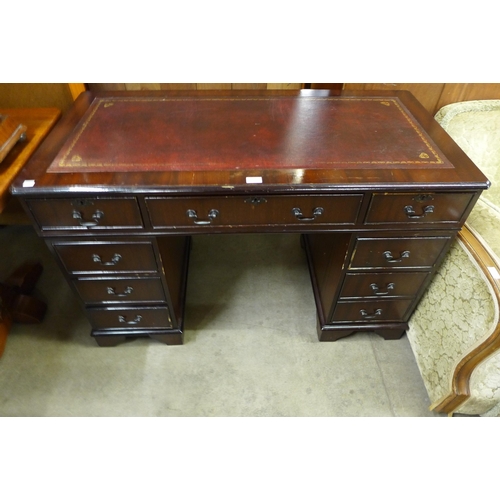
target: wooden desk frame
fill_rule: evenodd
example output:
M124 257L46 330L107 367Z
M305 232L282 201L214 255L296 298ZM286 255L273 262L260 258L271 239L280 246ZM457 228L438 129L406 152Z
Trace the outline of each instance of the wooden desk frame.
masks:
M488 180L409 92L301 91L175 92L105 92L83 93L14 183L11 191L20 199L40 236L44 237L72 287L81 299L98 345L113 345L130 336L149 336L170 344L182 344L187 270L191 235L260 232L299 232L307 254L318 314L318 334L320 341L334 341L357 332L374 332L388 339L399 338L407 328L407 322L422 295ZM372 140L356 133L347 134L333 149L325 122L342 136L344 125L353 120L350 131L362 131L368 120L361 105L336 122L331 106L355 102L378 102L381 116L393 102L404 111L405 138L399 146L399 129L382 138L393 156L385 158L366 145ZM128 115L143 126L135 144L133 135L109 156L111 138L100 141L90 120L97 109L136 100ZM175 101L181 117L193 112L182 106L198 106L200 99L213 100L214 111L178 125L183 134L155 108L147 108L141 102ZM243 123L257 101L260 106L254 126L269 154L257 158L253 144L238 142L249 126ZM228 100L247 102L233 113L226 105ZM190 155L193 167L175 150L175 144ZM314 157L318 163L301 164L297 159ZM300 104L306 112L286 114ZM413 158L410 149L417 145L420 156ZM195 137L186 149L185 136ZM158 127L149 128L153 114ZM218 152L230 151L224 158Z

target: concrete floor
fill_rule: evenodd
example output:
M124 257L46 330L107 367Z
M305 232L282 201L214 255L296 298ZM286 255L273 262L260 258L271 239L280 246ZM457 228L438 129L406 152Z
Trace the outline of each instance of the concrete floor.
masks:
M445 416L427 410L430 403L407 339L386 341L375 335L359 334L331 343L319 343L317 339L315 306L305 257L297 235L230 235L195 237L191 254L185 327L185 345L168 346L149 339L138 339L110 348L100 348L90 336L90 326L80 306L45 245L29 226L7 226L0 229L0 279L7 277L10 268L38 256L45 269L35 292L48 303L48 313L40 325L14 325L0 364L0 416L372 416L383 417L399 416L428 417Z

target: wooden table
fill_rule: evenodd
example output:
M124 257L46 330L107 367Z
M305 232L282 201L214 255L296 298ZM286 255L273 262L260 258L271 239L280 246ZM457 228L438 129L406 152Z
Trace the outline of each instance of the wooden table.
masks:
M11 224L26 224L29 220L17 202L11 199L9 191L12 181L22 168L53 127L61 114L59 110L54 108L28 108L24 109L0 109L0 115L8 116L17 122L27 127L24 139L17 142L0 164L0 225ZM41 271L41 266L37 263L30 263L18 269L12 269L11 275L3 278L5 282L0 284L1 309L0 314L0 357L3 353L12 321L27 322L36 322L42 318L45 311L45 304L35 298L28 295L32 290Z
M25 139L18 142L6 157L0 164L0 224L25 222L26 218L24 212L17 213L14 207L8 206L11 199L9 190L12 182L16 176L26 163L33 153L56 123L62 113L57 108L25 108L23 109L0 109L0 115L5 115L22 124L27 127Z
M98 345L113 345L130 336L149 336L169 344L182 344L187 270L191 235L260 232L299 232L307 254L318 316L318 334L320 341L333 341L357 332L374 332L387 339L400 338L413 311L483 189L490 185L485 177L409 92L242 91L196 92L125 92L83 93L14 182L12 194L19 196L39 235L44 237L72 288L81 299Z

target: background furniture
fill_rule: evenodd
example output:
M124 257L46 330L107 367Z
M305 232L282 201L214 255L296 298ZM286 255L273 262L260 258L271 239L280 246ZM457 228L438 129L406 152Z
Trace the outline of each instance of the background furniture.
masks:
M86 90L85 84L79 83L0 83L0 108L20 109L25 108L57 108L63 113L70 109L74 101L80 93Z
M468 101L478 99L500 99L500 83L352 83L346 82L343 83L212 83L87 83L88 88L93 91L117 91L160 90L246 90L250 89L269 90L282 89L286 90L297 89L323 89L335 91L345 90L350 91L410 91L429 113L433 115L444 105L461 101Z
M24 211L20 207L16 199L12 198L9 191L10 186L12 182L34 152L44 139L60 117L61 113L57 108L23 108L19 109L7 108L0 108L0 114L9 116L18 122L23 124L27 127L25 139L18 142L0 164L0 225L12 223L29 223Z
M378 90L405 90L410 91L429 112L433 115L444 106L452 103L456 103L460 101L468 101L480 99L500 99L500 83L344 83L344 89L349 90L367 90L371 91Z
M0 107L18 108L23 107L56 107L64 112L70 109L74 100L83 91L87 89L93 91L111 91L178 90L287 90L312 89L363 91L410 91L424 107L427 111L433 115L443 106L451 103L481 99L500 99L500 83L338 83L205 83L150 83L83 83L68 84L64 83L28 84L24 83L8 84L0 84Z
M399 338L404 332L411 313L488 180L408 92L256 91L204 92L84 93L12 185L14 194L19 195L39 234L45 238L71 286L80 297L92 327L92 334L100 345L112 345L130 336L149 336L168 343L181 343L190 235L244 232L293 232L303 234L317 307L319 340L330 341L358 332L375 332L386 338Z
M470 215L465 226L426 293L409 323L408 336L434 409L441 412L500 416L500 330L499 315L500 293L500 182L500 100L479 100L446 105L437 113L436 119L486 175L492 182L491 188L483 193Z
M29 223L29 220L16 199L12 199L8 190L13 180L55 124L61 114L59 110L54 108L26 109L0 109L0 114L5 115L26 126L25 139L17 142L0 164L0 225L11 224ZM0 357L3 352L12 321L29 322L36 322L42 319L46 308L45 304L35 298L27 295L32 292L37 279L41 271L41 267L35 262L16 270L12 269L12 274L8 277L1 277L7 281L0 283Z

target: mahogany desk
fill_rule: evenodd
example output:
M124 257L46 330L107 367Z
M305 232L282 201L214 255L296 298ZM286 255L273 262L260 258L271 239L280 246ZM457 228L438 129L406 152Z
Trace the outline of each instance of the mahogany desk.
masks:
M409 92L247 91L185 92L83 93L13 183L12 193L19 197L40 236L47 242L71 286L80 297L98 345L114 345L129 336L149 336L170 344L181 344L190 236L197 234L265 232L300 232L307 255L317 308L319 340L332 341L359 331L373 331L387 339L398 338L406 331L408 319L483 189L490 185L487 179Z

